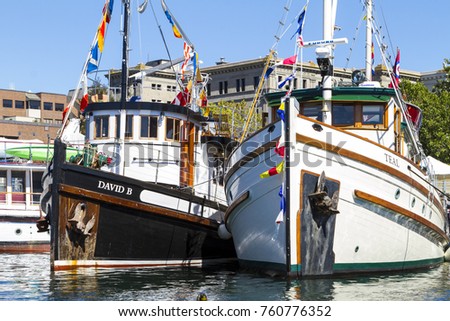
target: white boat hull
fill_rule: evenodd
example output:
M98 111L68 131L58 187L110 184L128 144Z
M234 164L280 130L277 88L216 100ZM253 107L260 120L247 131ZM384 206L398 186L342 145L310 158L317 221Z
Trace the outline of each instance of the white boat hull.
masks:
M431 266L443 262L445 245L449 239L445 233L446 221L437 197L420 178L424 176L414 164L378 144L370 144L365 140L327 126L321 126L321 131L314 130L312 125L319 123L304 117L297 117L295 127L301 129L296 135L295 146L291 151L290 186L291 190L290 209L281 223L275 223L281 206L279 192L285 173L262 179L258 176L282 160L269 146L280 137L280 123L251 137L231 157L226 182L227 197L231 205L226 218L226 224L233 237L238 258L242 264L267 271L303 275L313 275L354 272L398 270ZM321 172L325 173L330 196L330 189L339 190L338 214L314 220L307 194L314 192L318 178ZM249 196L237 201L241 195ZM370 145L370 157L366 152Z

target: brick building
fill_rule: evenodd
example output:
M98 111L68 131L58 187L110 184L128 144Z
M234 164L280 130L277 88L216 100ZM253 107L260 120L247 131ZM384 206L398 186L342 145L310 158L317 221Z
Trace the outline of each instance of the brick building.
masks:
M38 93L0 89L0 137L4 137L14 139L39 139L45 141L49 138L53 139L61 125L63 108L67 105L67 95L46 93L42 92Z

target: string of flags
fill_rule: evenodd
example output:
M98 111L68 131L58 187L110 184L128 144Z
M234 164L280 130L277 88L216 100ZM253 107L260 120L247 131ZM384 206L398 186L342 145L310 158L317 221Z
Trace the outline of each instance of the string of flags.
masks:
M114 5L114 0L106 0L102 10L102 18L94 38L93 44L91 47L80 78L79 83L70 102L64 109L62 115L63 121L64 123L74 105L80 90L82 91L82 97L80 103L80 112L83 113L89 101L87 84L88 82L87 74L98 69L99 61L99 52L102 53L104 48L104 43L108 24L110 23Z

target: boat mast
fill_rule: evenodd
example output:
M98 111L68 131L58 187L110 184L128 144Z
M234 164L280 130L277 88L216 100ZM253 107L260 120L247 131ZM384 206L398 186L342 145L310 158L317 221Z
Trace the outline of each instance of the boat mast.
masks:
M372 78L372 70L373 66L372 65L372 0L366 0L366 80L371 82Z
M119 139L120 143L120 151L119 174L124 174L124 166L125 148L124 144L125 140L126 120L126 110L128 75L128 33L130 9L130 0L122 0L124 6L123 29L123 36L122 59L122 68L121 89L120 112L120 135Z
M328 60L328 69L323 75L323 82L322 86L323 94L323 104L322 108L323 116L323 121L326 123L331 123L331 118L329 115L331 110L332 90L332 79L333 75L332 68L333 45L326 45L316 49L316 53L318 57ZM333 5L336 5L337 0L333 4L333 0L324 0L323 5L323 40L329 41L333 39L334 23L335 19L333 16Z

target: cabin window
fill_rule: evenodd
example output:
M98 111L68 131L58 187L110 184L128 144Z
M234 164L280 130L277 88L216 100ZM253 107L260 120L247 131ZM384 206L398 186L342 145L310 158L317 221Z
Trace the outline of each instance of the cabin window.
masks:
M180 119L166 118L166 138L170 140L174 140L179 141L180 137Z
M306 104L302 106L301 110L301 114L307 117L309 117L317 120L322 121L322 105L310 104Z
M32 203L35 204L39 204L40 200L40 195L42 192L43 191L41 181L43 174L43 172L41 172L33 171L32 173L31 171L32 179Z
M133 136L133 115L126 115L125 128L125 138L132 138ZM120 138L120 116L119 114L116 118L116 137Z
M95 127L95 137L98 138L104 138L108 137L109 129L109 116L96 116L94 117Z
M355 110L354 105L340 104L334 104L332 108L332 113L333 125L353 126L355 122Z
M366 106L362 106L362 124L374 125L379 124L383 124L384 107L380 105L364 105Z
M7 183L7 171L3 170L4 171L0 171L0 202L4 203L6 201Z
M12 171L11 174L11 178L12 198L12 202L15 203L21 203L25 202L25 172L23 171Z
M158 121L158 117L154 116L141 116L141 137L144 138L157 138Z

